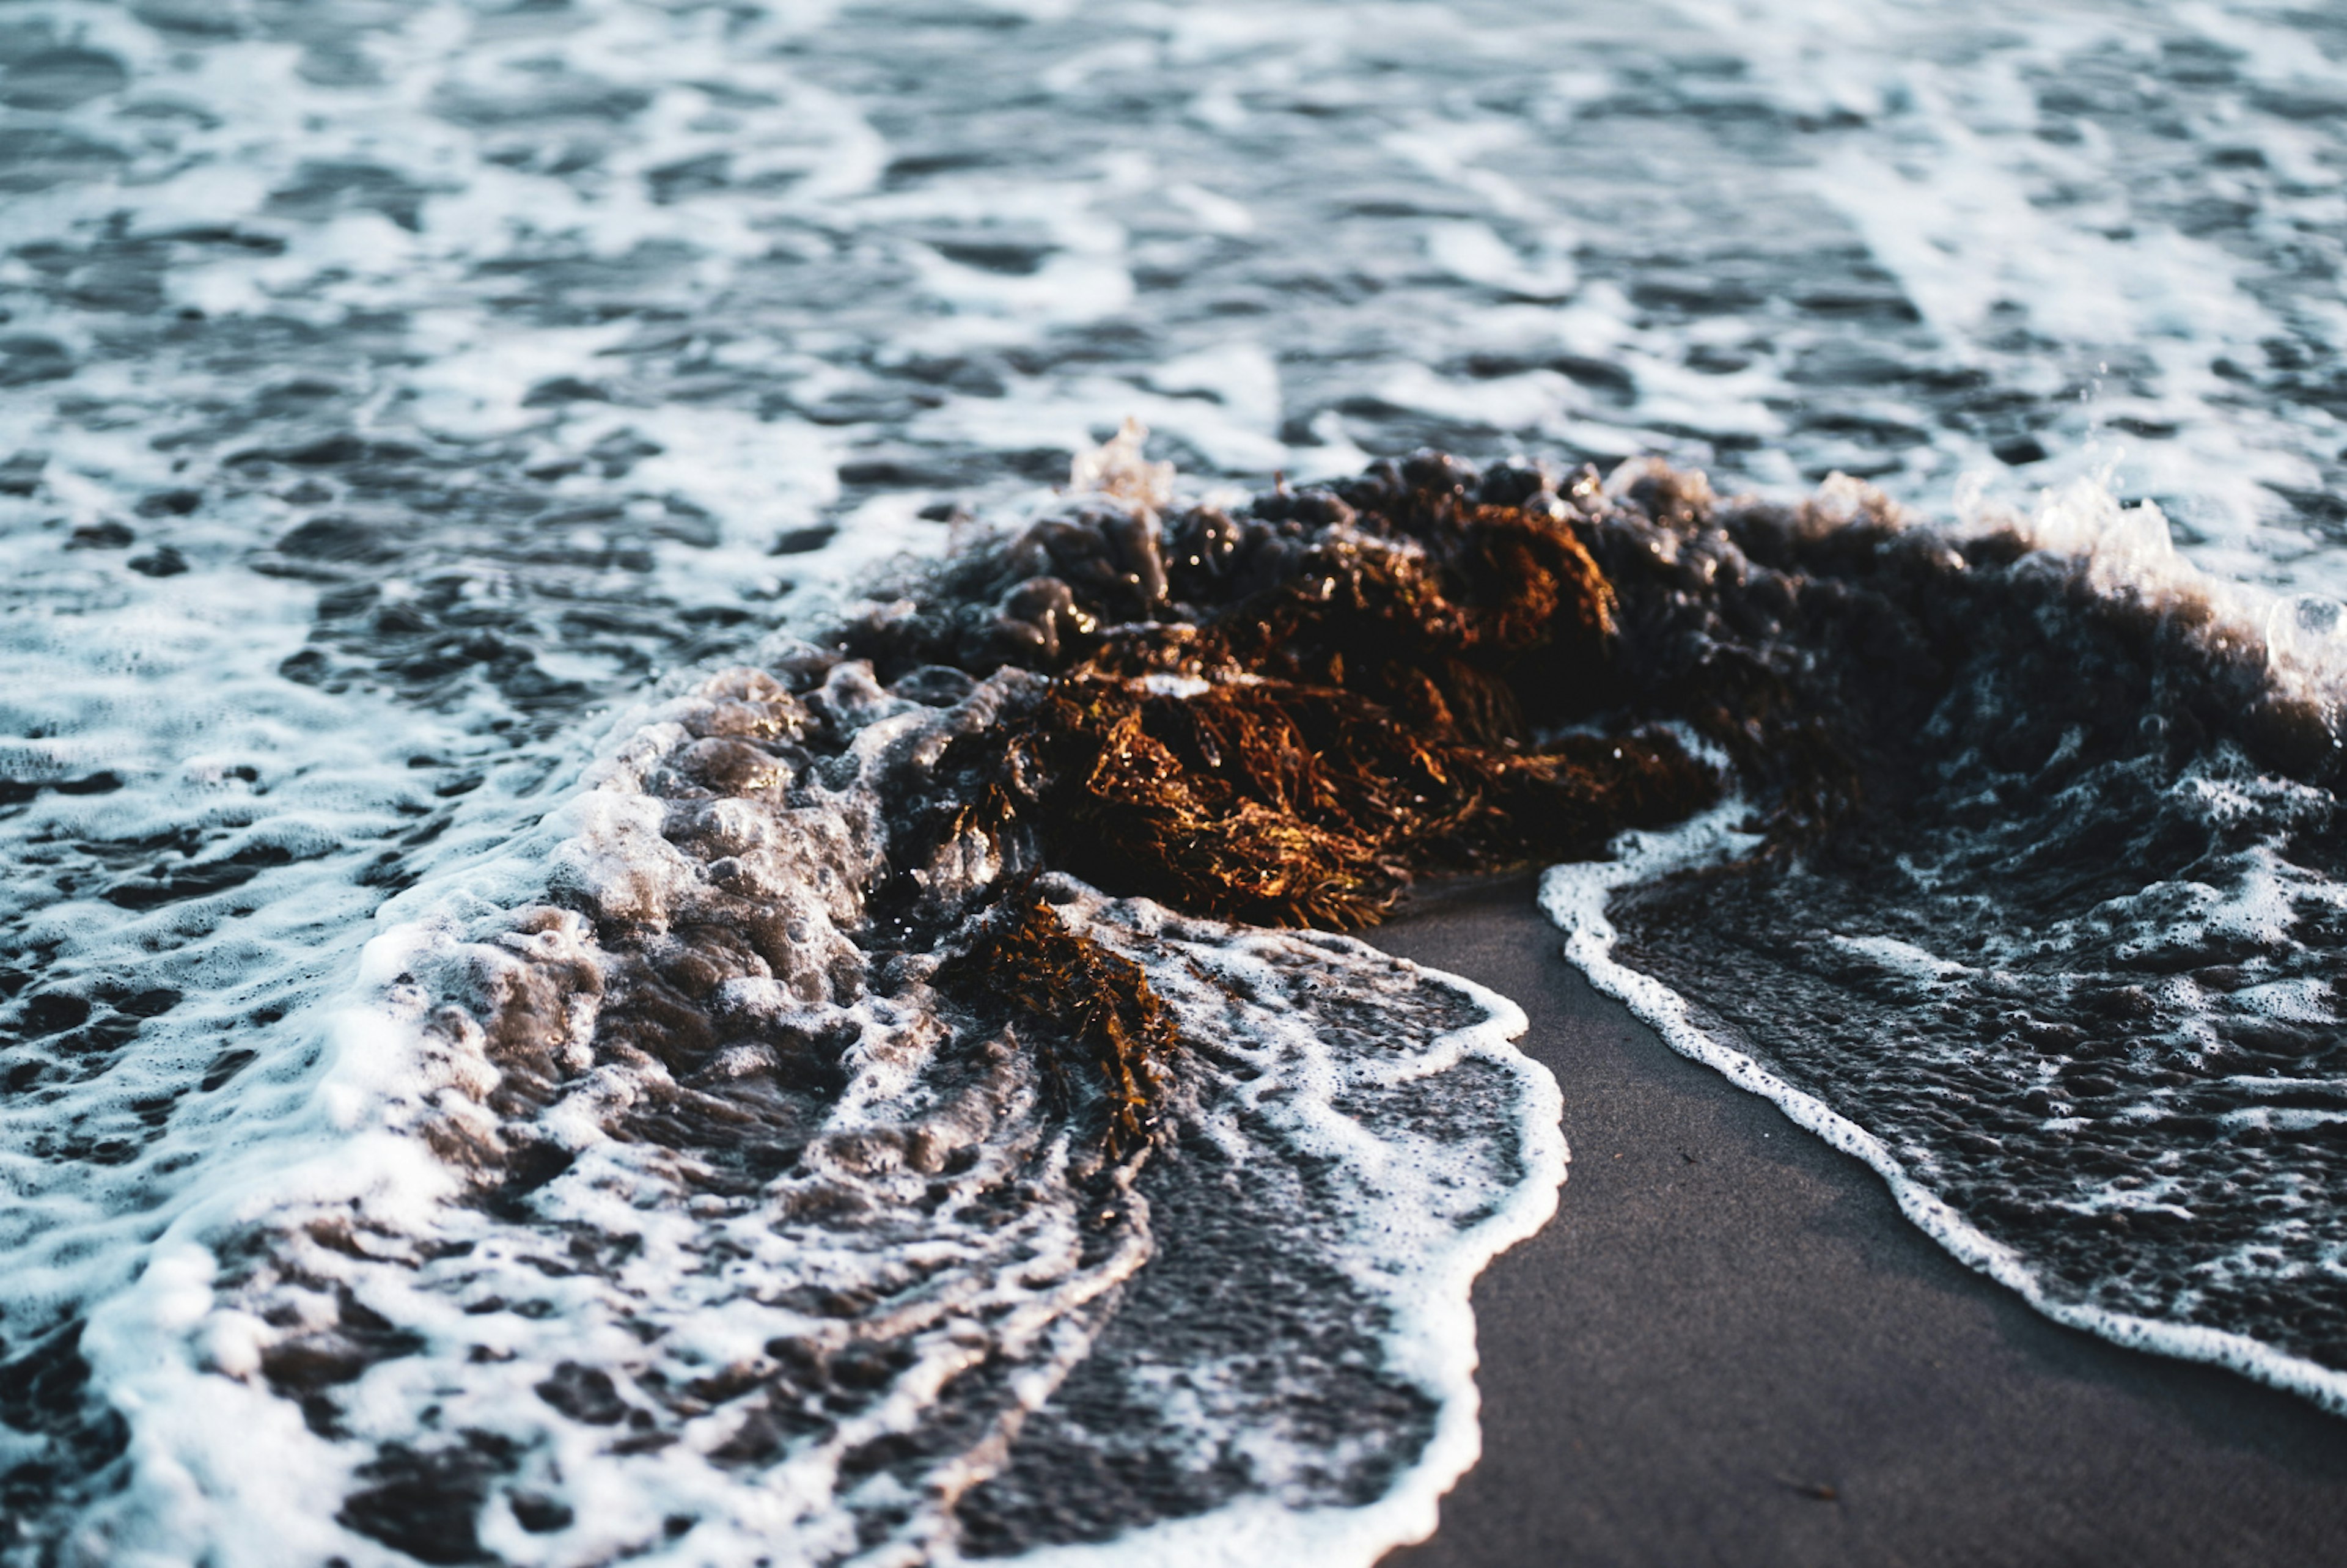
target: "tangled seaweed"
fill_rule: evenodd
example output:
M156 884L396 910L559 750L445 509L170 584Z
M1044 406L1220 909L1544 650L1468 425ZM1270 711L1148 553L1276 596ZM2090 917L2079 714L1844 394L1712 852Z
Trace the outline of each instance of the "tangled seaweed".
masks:
M1241 521L1204 507L1166 522L1097 507L1040 525L951 569L914 615L876 615L849 630L845 646L898 679L941 663L975 672L1008 663L1051 675L1048 694L1009 732L999 768L971 809L999 834L1016 817L1035 824L1043 859L1110 890L1144 895L1196 913L1274 926L1363 927L1389 913L1416 876L1590 855L1620 829L1675 822L1715 798L1717 779L1665 730L1622 726L1616 734L1573 728L1608 702L1613 595L1539 471L1501 469L1471 492L1471 471L1432 457L1339 491L1274 492Z
M978 839L1006 869L1068 871L1116 896L1144 896L1190 913L1267 926L1358 928L1389 914L1417 877L1592 856L1623 828L1674 823L1717 797L1718 778L1667 729L1594 720L1622 705L1610 664L1616 605L1611 589L1545 471L1522 465L1482 474L1432 456L1380 466L1352 487L1269 493L1238 518L1207 507L1161 518L1147 500L1105 495L974 551L845 630L838 646L896 692L950 693L1008 669L1039 674L992 728L958 739L894 834L900 865L925 865ZM1112 1149L1140 1141L1177 1048L1139 970L1060 927L1022 882L1004 880L999 907L945 941L959 948L937 977L948 993L1010 1005L1041 1040L1052 1082L1066 1085L1062 1051L1088 1058L1096 1104ZM923 900L910 889L886 904L910 927Z
M1006 1027L1027 1026L1032 1033L1056 1113L1064 1115L1079 1097L1070 1078L1070 1056L1080 1068L1088 1056L1105 1100L1106 1137L1112 1158L1145 1142L1154 1121L1153 1105L1180 1040L1171 1017L1138 965L1063 925L1030 879L1006 896L979 924L975 940L939 968L934 983L980 1016L998 1015Z

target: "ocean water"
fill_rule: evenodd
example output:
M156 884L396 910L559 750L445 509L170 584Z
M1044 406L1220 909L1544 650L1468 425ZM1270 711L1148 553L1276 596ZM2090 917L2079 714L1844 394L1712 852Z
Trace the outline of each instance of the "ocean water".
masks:
M0 1511L9 1562L896 1561L1118 1550L1194 1562L1284 1539L1356 1562L1419 1532L1475 1447L1467 1280L1555 1200L1554 1089L1507 1045L1507 1003L1337 939L1235 930L1062 885L1051 907L1142 970L1221 1057L1179 1111L1185 1159L1100 1163L1055 1132L1038 1086L957 1057L917 998L849 994L838 967L881 961L859 902L886 851L891 757L983 721L984 689L883 690L804 651L878 570L1050 511L1075 458L1135 415L1192 498L1340 477L1418 446L1614 468L1649 456L1788 505L1823 484L1819 539L1641 513L1635 465L1586 523L1616 560L1668 556L1649 626L1840 669L1923 647L1912 686L1829 686L1876 738L1881 814L1824 852L1738 871L1740 817L1550 883L1576 957L1665 1028L1877 1161L1932 1234L2071 1319L2339 1401L2347 1223L2335 1200L2342 874L2326 757L2347 567L2341 285L2347 23L2312 5L1241 5L20 4L0 14L0 842L14 873L0 897ZM591 921L747 929L744 904L796 912L719 984L742 1027L677 1056L598 1054L601 977L670 958L608 944ZM1971 665L1944 657L1945 602L2004 639ZM2285 734L2225 726L2277 691L2309 706ZM512 1039L534 1041L546 1092L503 1096ZM2141 631L2176 604L2213 607L2189 648ZM1858 641L1825 601L1881 603L1884 645ZM1907 578L1830 543L1893 530ZM1262 1312L1200 1305L1228 1276Z

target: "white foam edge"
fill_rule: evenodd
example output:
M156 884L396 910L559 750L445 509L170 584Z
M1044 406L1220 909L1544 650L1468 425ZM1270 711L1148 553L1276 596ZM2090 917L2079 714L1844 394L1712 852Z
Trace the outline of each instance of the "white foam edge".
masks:
M1512 1000L1461 977L1423 966L1409 967L1427 979L1455 989L1484 1009L1487 1017L1443 1039L1437 1054L1459 1060L1476 1055L1512 1071L1522 1090L1523 1177L1497 1211L1466 1230L1440 1255L1409 1269L1406 1293L1399 1293L1387 1345L1398 1353L1392 1368L1419 1381L1440 1399L1434 1432L1417 1460L1382 1498L1361 1507L1293 1509L1261 1495L1239 1499L1202 1515L1151 1524L1100 1542L1042 1547L1010 1560L1022 1568L1250 1568L1275 1563L1313 1563L1317 1568L1369 1567L1389 1551L1430 1538L1439 1523L1440 1500L1481 1457L1478 1350L1471 1293L1475 1280L1498 1255L1540 1231L1555 1214L1571 1158L1563 1130L1563 1096L1553 1072L1512 1043L1530 1028L1527 1017Z
M2320 592L2303 592L2218 575L2176 548L2168 518L2149 498L2123 507L2113 490L2115 469L2109 465L2041 491L2027 513L1987 498L1988 476L1974 470L1956 481L1952 521L1927 520L1903 507L1877 487L1838 471L1829 475L1800 506L1817 519L1844 525L1864 518L1937 537L1952 548L2000 532L2010 532L2050 562L2076 572L2102 600L2162 612L2188 606L2205 610L2209 619L2196 635L2216 651L2236 644L2262 654L2270 687L2280 695L2325 704L2338 746L2339 710L2347 704L2347 604ZM1655 460L1635 457L1619 468L1608 487L1650 470Z
M2347 1375L2239 1333L2134 1316L2057 1298L2017 1251L1993 1239L1914 1178L1880 1139L1696 1025L1687 1000L1655 979L1620 965L1611 957L1617 933L1604 911L1613 889L1712 862L1759 842L1733 825L1749 808L1732 799L1670 832L1627 832L1612 843L1613 859L1555 866L1544 872L1539 891L1542 911L1566 934L1563 953L1600 992L1619 1000L1678 1053L1711 1068L1740 1088L1771 1101L1791 1122L1863 1163L1883 1178L1902 1214L1956 1260L2007 1287L2045 1317L2125 1348L2220 1367L2308 1399L2330 1413L2347 1415Z

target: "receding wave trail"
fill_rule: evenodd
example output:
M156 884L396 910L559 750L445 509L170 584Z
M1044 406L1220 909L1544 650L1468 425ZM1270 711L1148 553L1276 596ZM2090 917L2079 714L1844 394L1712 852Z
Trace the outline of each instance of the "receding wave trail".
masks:
M2131 516L2088 485L2049 497L2040 514L1952 529L1910 525L1852 486L1793 524L1688 507L1679 528L1599 557L1678 585L1676 635L1696 635L1706 659L1774 668L1831 727L1850 797L1823 832L1774 844L1737 810L1621 843L1615 861L1553 868L1542 895L1573 959L1669 1040L1883 1173L1908 1215L1952 1252L2058 1319L2125 1344L2227 1366L2347 1413L2347 1214L2337 1202L2347 1087L2339 958L2347 936L2347 861L2338 809L2343 655L2335 601L2251 594L2178 563L2155 509Z

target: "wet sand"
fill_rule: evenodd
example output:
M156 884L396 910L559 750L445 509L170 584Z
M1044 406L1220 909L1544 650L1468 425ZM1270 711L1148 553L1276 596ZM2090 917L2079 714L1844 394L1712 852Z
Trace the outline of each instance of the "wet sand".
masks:
M1771 1105L1682 1058L1565 963L1525 877L1441 893L1369 938L1385 949L1468 976L1518 1000L1532 1021L1522 1045L1559 1077L1573 1163L1557 1220L1491 1266L1476 1288L1485 1457L1445 1501L1436 1537L1387 1559L1387 1568L1529 1568L1544 1564L1769 1565L2312 1564L2347 1562L2347 1421L2229 1373L2126 1351L2053 1324L1942 1253L1901 1218L1878 1176L1795 1128Z

